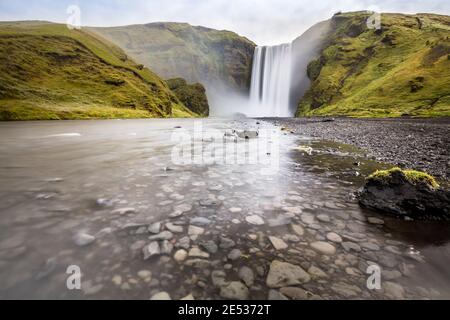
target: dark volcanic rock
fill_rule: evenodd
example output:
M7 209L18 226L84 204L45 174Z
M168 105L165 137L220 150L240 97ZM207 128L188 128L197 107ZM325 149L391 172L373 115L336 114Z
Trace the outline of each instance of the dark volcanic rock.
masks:
M392 169L394 170L380 172L375 174L369 178L364 188L360 191L358 196L361 205L368 208L400 216L408 217L419 220L443 220L450 221L450 191L441 189L426 179L413 180L408 176L407 172L399 169ZM422 175L418 172L415 172L416 175ZM428 178L424 173L423 177Z

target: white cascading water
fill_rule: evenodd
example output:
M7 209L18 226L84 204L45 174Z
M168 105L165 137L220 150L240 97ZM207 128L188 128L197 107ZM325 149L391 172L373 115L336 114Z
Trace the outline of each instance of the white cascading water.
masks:
M292 69L292 44L281 44L283 45L258 47L255 50L253 66L252 79L250 92L251 116L266 117L291 117L290 104L291 75Z

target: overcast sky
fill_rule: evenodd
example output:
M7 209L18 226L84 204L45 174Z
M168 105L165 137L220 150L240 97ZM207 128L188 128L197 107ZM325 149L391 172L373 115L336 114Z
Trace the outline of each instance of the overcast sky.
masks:
M213 28L232 30L251 39L260 45L272 45L291 41L315 23L329 18L337 11L352 11L368 9L384 12L401 12L406 13L429 12L450 15L450 0L442 0L317 0L310 1L306 0L22 0L0 0L0 20L46 20L56 22L66 22L68 16L66 12L69 5L78 5L81 10L81 24L92 26L113 26L163 21L186 22L195 25L200 25Z

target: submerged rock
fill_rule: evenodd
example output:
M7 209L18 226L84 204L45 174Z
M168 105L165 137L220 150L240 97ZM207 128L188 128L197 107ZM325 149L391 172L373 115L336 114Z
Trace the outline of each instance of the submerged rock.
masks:
M311 280L311 276L304 270L301 267L287 263L275 260L271 264L269 273L267 278L266 283L269 288L279 288L298 285L309 282Z
M359 201L362 206L385 213L422 220L441 220L450 221L450 191L441 189L433 177L425 173L411 170L402 170L398 168L385 171L378 171L369 177L365 186L358 194Z
M226 286L225 286L221 288L221 292L220 294L222 298L232 300L247 300L249 296L249 290L243 283L235 281L237 282L232 282Z

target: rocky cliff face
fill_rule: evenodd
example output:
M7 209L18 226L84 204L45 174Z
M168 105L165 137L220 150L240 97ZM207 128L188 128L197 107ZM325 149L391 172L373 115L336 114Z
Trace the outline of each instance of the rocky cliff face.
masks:
M228 31L222 31L201 27L196 27L183 23L151 23L153 24L108 28L90 28L95 32L105 37L121 47L137 61L151 68L159 75L167 79L180 77L185 79L190 83L199 82L212 89L222 86L242 91L247 91L251 80L252 62L255 44L247 39Z
M297 114L301 116L310 115L342 115L362 117L394 117L407 115L416 116L450 116L450 17L431 14L406 15L400 14L381 14L381 30L367 28L367 20L371 14L366 12L337 14L331 19L331 30L324 40L322 50L308 66L307 73L312 82L311 86L300 101Z
M206 89L202 84L198 83L192 84L188 84L185 79L179 78L171 79L166 81L170 89L175 93L178 98L188 109L197 114L205 117L209 116L209 103L206 94Z

